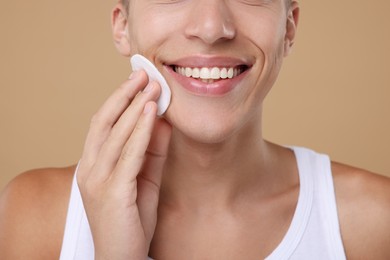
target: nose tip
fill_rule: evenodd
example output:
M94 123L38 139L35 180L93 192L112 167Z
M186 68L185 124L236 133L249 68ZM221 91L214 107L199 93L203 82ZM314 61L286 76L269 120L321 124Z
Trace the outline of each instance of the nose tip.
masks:
M186 34L188 38L194 37L200 39L207 44L214 44L214 43L226 40L230 40L234 38L236 34L236 29L229 9L226 4L221 1L207 0L207 5L199 3L193 11L192 11L190 23L188 25L186 29Z

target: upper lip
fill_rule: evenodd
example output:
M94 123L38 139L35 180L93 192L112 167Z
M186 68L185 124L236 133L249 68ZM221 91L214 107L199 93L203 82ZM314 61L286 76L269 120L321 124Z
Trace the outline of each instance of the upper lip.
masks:
M218 67L222 68L225 67L232 67L243 66L250 67L254 64L247 59L239 58L228 57L222 56L197 55L195 56L188 56L171 61L163 63L168 66L172 66L187 67L196 68L209 67L207 68Z

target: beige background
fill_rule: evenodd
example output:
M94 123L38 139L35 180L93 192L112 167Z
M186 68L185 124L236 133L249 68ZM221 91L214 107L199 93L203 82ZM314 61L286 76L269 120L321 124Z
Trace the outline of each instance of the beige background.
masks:
M110 31L110 10L115 1L72 0L68 1L17 1L1 0L0 7L0 119L0 189L17 174L28 169L47 166L63 166L77 162L81 152L90 117L103 101L129 74L128 61L119 56L113 46ZM390 52L390 22L388 15L390 4L388 0L365 1L347 0L301 1L301 21L294 53L287 59L280 78L266 102L265 115L265 135L268 139L283 144L307 146L330 155L334 159L390 176L389 150L390 144L390 101L390 74L389 70Z

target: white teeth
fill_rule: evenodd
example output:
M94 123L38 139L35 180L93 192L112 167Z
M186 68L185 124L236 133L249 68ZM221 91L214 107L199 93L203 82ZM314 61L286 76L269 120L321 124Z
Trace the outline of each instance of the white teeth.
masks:
M226 79L228 76L228 72L226 68L222 68L224 69L221 69L220 73L220 77L223 79Z
M234 69L233 68L229 68L228 73L229 74L227 74L229 79L233 78L234 74Z
M175 72L176 72L186 77L191 77L193 78L200 79L204 82L209 83L214 82L214 80L223 79L229 78L230 79L239 75L244 71L240 68L220 68L216 67L210 68L205 67L201 68L181 67L175 66L174 68Z
M217 79L221 78L220 73L220 69L216 67L215 67L211 69L210 74L211 79Z
M192 77L195 78L199 78L200 76L200 70L198 68L194 68L193 70L192 68Z
M200 73L200 78L203 79L209 79L210 77L210 70L207 68L201 68Z
M186 69L185 67L185 76L187 77L191 77L192 73L192 69L187 67Z

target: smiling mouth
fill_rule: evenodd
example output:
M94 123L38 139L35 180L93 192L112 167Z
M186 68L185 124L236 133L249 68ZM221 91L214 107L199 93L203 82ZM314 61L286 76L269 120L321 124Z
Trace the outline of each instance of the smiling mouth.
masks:
M184 67L173 65L169 67L171 67L173 71L185 77L190 78L196 79L203 82L208 84L213 83L220 80L231 79L238 76L244 72L249 68L247 65L241 65L233 67L211 67L213 68L203 67L200 68L196 67Z

